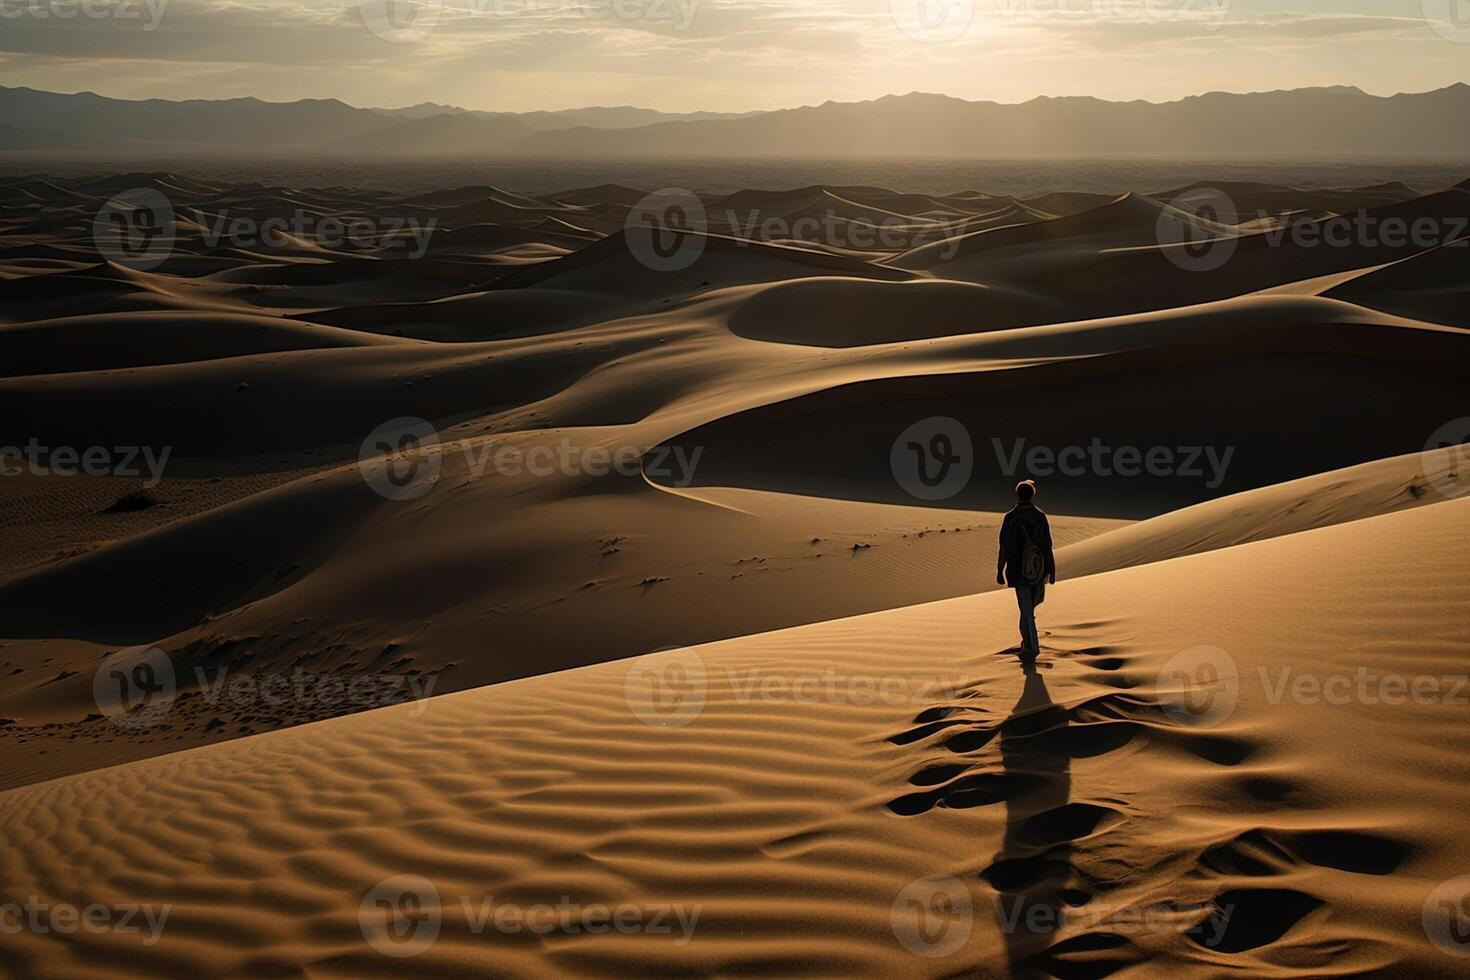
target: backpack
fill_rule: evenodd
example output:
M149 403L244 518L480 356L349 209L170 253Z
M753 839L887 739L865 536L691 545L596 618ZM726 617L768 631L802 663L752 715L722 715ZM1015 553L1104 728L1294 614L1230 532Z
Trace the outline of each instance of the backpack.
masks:
M1020 577L1025 585L1034 587L1042 584L1046 578L1046 563L1044 553L1032 537L1028 529L1021 527L1022 541L1020 569Z

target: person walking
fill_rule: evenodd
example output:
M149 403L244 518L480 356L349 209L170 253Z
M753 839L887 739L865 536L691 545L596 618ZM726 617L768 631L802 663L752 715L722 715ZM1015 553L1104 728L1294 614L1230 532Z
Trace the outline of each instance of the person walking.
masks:
M1044 601L1046 583L1056 584L1056 569L1049 524L1045 513L1035 506L1036 484L1030 479L1019 482L1014 489L1018 503L1004 517L999 535L999 549L997 565L997 583L1014 588L1020 615L1021 651L1023 656L1036 656L1039 652L1039 640L1035 618L1035 608Z

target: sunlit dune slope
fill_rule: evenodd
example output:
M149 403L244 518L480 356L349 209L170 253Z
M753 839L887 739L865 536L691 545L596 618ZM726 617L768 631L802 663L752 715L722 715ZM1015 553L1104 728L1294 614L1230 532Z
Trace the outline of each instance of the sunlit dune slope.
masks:
M1460 500L1069 582L1052 590L1040 614L1047 633L1038 669L1026 673L1013 657L1014 607L1003 593L960 599L689 648L409 704L27 787L0 796L0 866L12 889L50 901L169 904L158 943L142 947L143 934L26 933L6 938L9 963L33 977L232 974L511 976L734 975L759 969L791 976L942 976L1004 974L1155 976L1160 969L1276 976L1457 976L1460 964L1426 940L1423 905L1449 869L1467 866L1470 849L1454 815L1470 804L1467 761L1444 740L1464 723L1444 686L1436 698L1332 701L1291 695L1280 678L1402 675L1435 679L1463 673L1470 559L1458 544L1470 530L1470 503ZM483 909L599 905L682 910L687 929L503 931L482 913ZM914 918L928 875L952 876L950 915L939 924ZM411 919L385 924L404 875L418 876ZM1020 909L1043 925L1005 927ZM416 942L425 921L438 927L432 942ZM1205 656L1214 674L1184 670Z

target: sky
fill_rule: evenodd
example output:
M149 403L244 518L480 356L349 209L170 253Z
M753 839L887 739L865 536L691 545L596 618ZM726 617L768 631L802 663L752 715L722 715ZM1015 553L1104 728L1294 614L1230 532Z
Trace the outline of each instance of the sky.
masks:
M0 0L0 84L69 92L88 90L119 98L336 98L354 105L394 107L429 101L477 109L512 111L630 104L676 112L761 110L923 91L969 99L1018 102L1039 96L1088 95L1114 100L1167 101L1211 90L1247 91L1350 84L1375 94L1428 90L1470 79L1470 0L1294 0L1290 7L1263 0Z

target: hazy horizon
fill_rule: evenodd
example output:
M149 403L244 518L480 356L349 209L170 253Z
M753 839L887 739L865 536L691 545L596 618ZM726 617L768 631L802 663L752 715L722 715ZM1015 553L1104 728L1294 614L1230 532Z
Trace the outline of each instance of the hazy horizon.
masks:
M116 157L101 160L81 153L70 159L0 156L0 177L41 173L70 177L120 170L181 173L202 179L253 180L284 186L348 186L408 193L489 184L519 193L546 194L602 184L618 184L643 189L680 185L700 193L731 193L754 185L769 188L793 188L817 185L867 185L904 188L915 193L950 194L970 190L1025 197L1061 190L1096 193L1157 193L1199 181L1261 180L1303 188L1358 187L1399 181L1425 194L1463 181L1470 173L1459 156L1357 158L1291 157L1272 161L1255 158L1118 158L1108 162L1093 158L1013 159L941 158L884 158L741 160L581 160L548 167L546 159L462 160L384 160L365 170L358 160L275 156L246 157L224 154Z
M676 115L707 113L721 115L748 115L816 107L829 103L856 104L917 95L1009 106L1018 106L1042 100L1092 99L1112 103L1138 103L1165 105L1216 95L1258 95L1314 89L1353 89L1375 98L1422 94L1462 85L1470 86L1470 64L1467 64L1467 76L1430 89L1414 90L1376 91L1352 84L1302 86L1294 89L1264 88L1210 89L1187 93L1171 98L1112 99L1085 93L1042 93L1014 100L963 97L946 92L914 90L886 92L872 97L851 99L825 98L795 104L733 110L704 108L666 109L651 105L607 102L535 107L515 110L487 108L430 99L409 103L374 103L334 96L307 96L268 98L255 95L206 96L190 95L177 97L121 95L109 90L87 89L59 90L32 85L0 83L0 87L26 89L63 95L92 95L122 101L144 101L205 102L250 99L269 104L287 104L303 101L336 101L353 108L398 111L432 105L443 109L499 113L559 113L593 109L641 109Z
M603 105L634 105L672 112L750 112L919 91L1011 104L1046 95L1163 102L1207 91L1255 91L1345 85L1376 94L1431 91L1464 79L1470 66L1470 31L1449 0L1312 0L1289 6L1266 0L812 0L791 5L754 0L366 0L339 5L310 0L270 0L250 7L201 0L5 0L0 83L64 92L94 91L118 98L336 98L353 105L394 107L432 102L473 109L517 112Z

